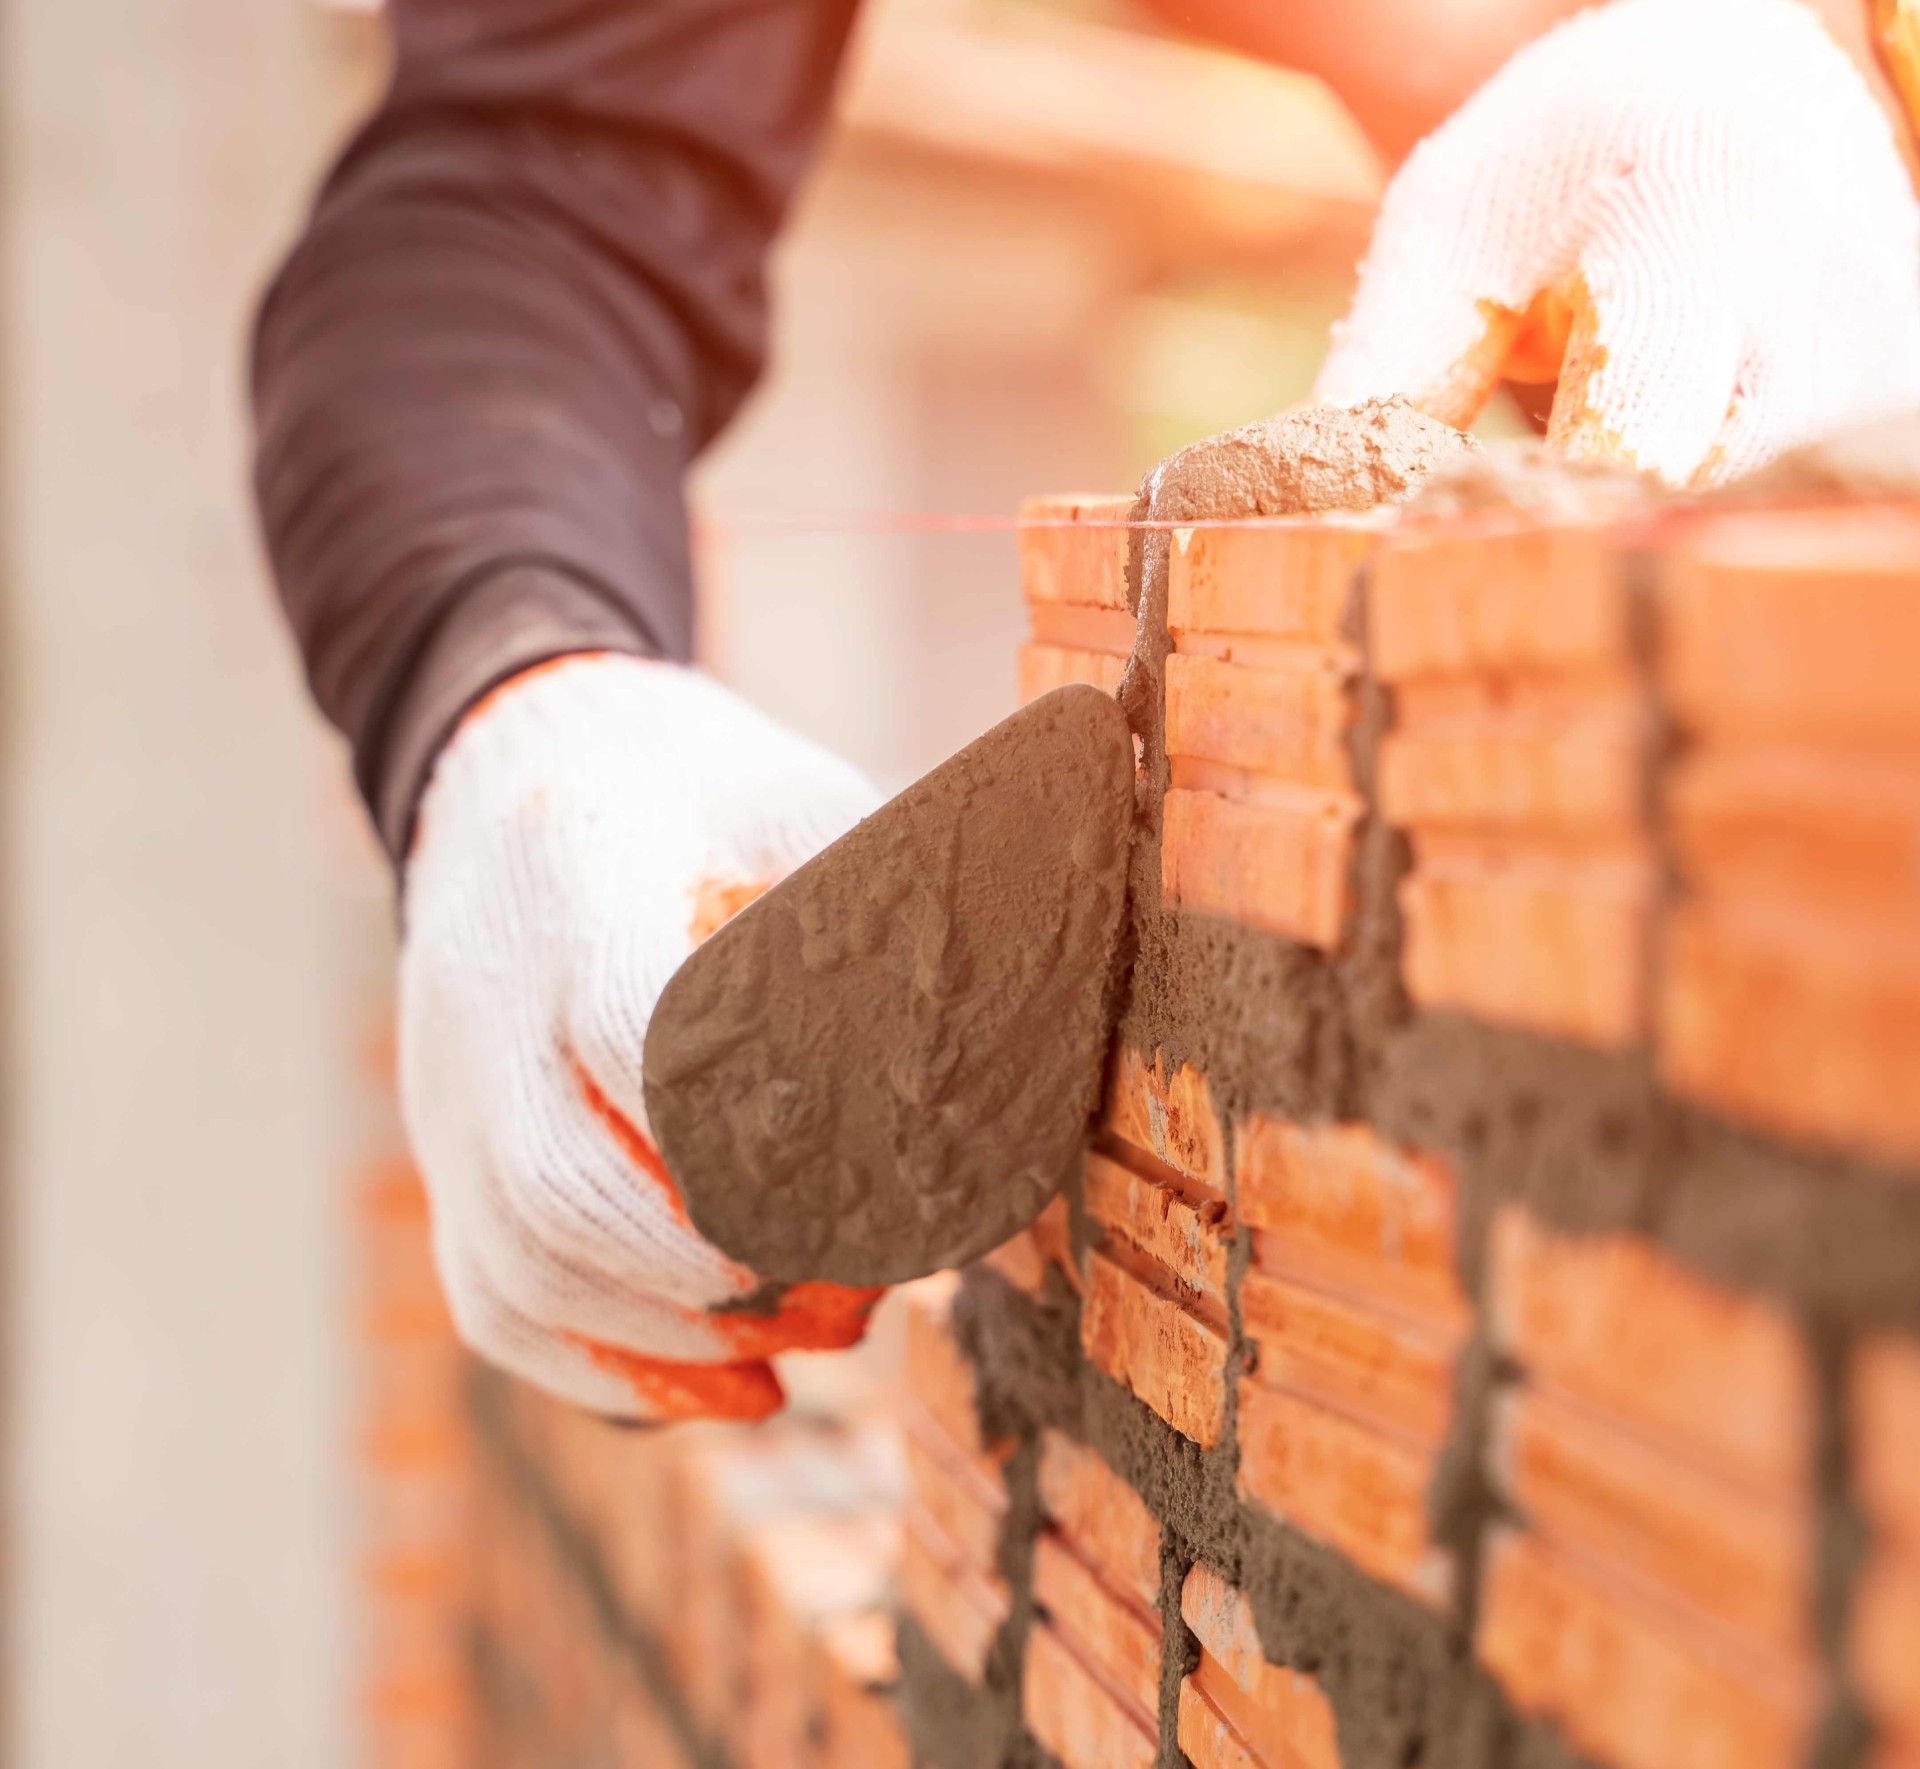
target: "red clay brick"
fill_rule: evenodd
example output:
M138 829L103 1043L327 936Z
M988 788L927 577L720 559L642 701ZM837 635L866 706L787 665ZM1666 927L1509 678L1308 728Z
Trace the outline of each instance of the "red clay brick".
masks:
M1336 1547L1376 1577L1440 1606L1451 1601L1452 1571L1444 1555L1430 1546L1425 1517L1431 1456L1405 1438L1368 1427L1337 1411L1250 1378L1240 1384L1240 1492L1298 1528Z
M1028 1295L1038 1296L1043 1289L1049 1268L1057 1268L1077 1290L1080 1280L1072 1257L1070 1229L1064 1197L1057 1197L1047 1205L1033 1223L984 1256L984 1262L1008 1282Z
M461 1611L448 1605L440 1591L366 1593L359 1612L364 1633L362 1662L369 1668L363 1696L372 1708L397 1711L414 1702L443 1700L448 1692L463 1687L468 1662L465 1623Z
M1672 553L1662 576L1659 626L1662 673L1672 704L1687 726L1717 733L1750 733L1768 741L1787 733L1912 748L1920 741L1920 717L1908 664L1920 642L1920 529L1911 510L1856 509L1732 512L1698 524Z
M1223 916L1330 950L1340 939L1346 911L1347 861L1359 805L1346 795L1307 789L1275 789L1273 795L1251 802L1176 785L1166 792L1163 810L1163 888L1168 901L1192 910Z
M875 1514L791 1517L752 1530L743 1541L746 1636L745 1663L746 1710L737 1723L737 1754L745 1769L787 1769L804 1760L820 1724L825 1702L824 1664L812 1643L830 1619L866 1615L889 1597L894 1553L890 1519Z
M1796 1655L1811 1650L1814 1509L1809 1495L1794 1503L1751 1491L1654 1449L1585 1408L1544 1390L1531 1389L1503 1396L1495 1414L1490 1452L1496 1479L1540 1534L1605 1564L1636 1574L1733 1627Z
M612 1713L610 1745L611 1761L623 1768L644 1765L651 1769L693 1769L692 1759L688 1756L677 1733L636 1675L621 1676ZM412 1764L407 1769L426 1769L425 1764Z
M1007 1502L1003 1483L985 1481L976 1462L942 1453L942 1446L910 1427L902 1434L908 1481L914 1504L969 1561L987 1571L994 1565Z
M1255 1229L1259 1265L1282 1275L1304 1277L1450 1325L1464 1323L1467 1310L1453 1266L1457 1203L1454 1176L1439 1158L1401 1149L1362 1125L1303 1125L1257 1115L1241 1122L1236 1140L1239 1215Z
M1135 617L1123 607L1096 607L1040 602L1029 606L1030 637L1036 645L1098 654L1125 659L1132 650L1136 632Z
M1038 1296L1044 1286L1047 1263L1029 1229L1023 1229L981 1257L981 1262L1013 1287L1030 1296Z
M1304 647L1281 667L1249 668L1203 656L1170 655L1165 665L1166 741L1169 752L1271 774L1298 785L1348 792L1354 783L1345 740L1350 714L1346 667L1340 657L1326 648Z
M1157 1710L1161 1631L1158 1615L1110 1589L1056 1531L1043 1531L1034 1541L1032 1587L1035 1606L1082 1658L1148 1715Z
M1023 1713L1031 1733L1068 1769L1151 1769L1156 1754L1157 1732L1151 1709L1141 1710L1110 1682L1098 1674L1043 1621L1036 1621L1028 1635L1022 1693Z
M1107 1090L1104 1123L1109 1131L1224 1196L1226 1184L1224 1141L1204 1075L1190 1064L1181 1064L1168 1075L1163 1058L1156 1052L1151 1065L1134 1049L1122 1045L1117 1054Z
M1180 1683L1175 1736L1182 1752L1195 1769L1272 1769L1273 1759L1255 1755L1190 1675ZM1278 1761L1290 1764L1291 1758Z
M1643 821L1641 773L1644 732L1642 702L1626 687L1608 683L1573 696L1534 688L1493 690L1478 682L1447 685L1460 691L1435 700L1427 716L1415 717L1409 707L1415 692L1403 691L1394 730L1382 741L1379 799L1382 814L1395 825L1495 832L1637 830Z
M1856 1353L1849 1379L1849 1406L1855 1482L1864 1511L1877 1532L1899 1544L1907 1553L1920 1560L1920 1340L1887 1334L1868 1342Z
M1920 1769L1920 1734L1899 1735L1883 1732L1874 1740L1868 1759L1872 1769Z
M952 1669L969 1681L979 1682L995 1635L1009 1613L1010 1601L1003 1582L968 1564L959 1550L939 1536L936 1529L911 1507L904 1517L898 1578L901 1605Z
M1217 1442L1224 1425L1226 1341L1224 1332L1120 1264L1109 1250L1096 1250L1090 1255L1087 1288L1081 1319L1082 1349L1095 1365L1115 1378L1179 1431L1205 1448Z
M728 1733L733 1757L742 1769L785 1769L804 1760L825 1701L818 1660L807 1652L807 1638L799 1619L760 1587L750 1571L748 1579L743 1656L743 1705L731 1718Z
M1160 1527L1142 1499L1094 1451L1051 1429L1043 1433L1037 1477L1041 1508L1078 1552L1114 1590L1130 1596L1149 1611L1157 1605L1159 1588Z
M1024 705L1057 688L1077 683L1087 683L1112 694L1118 691L1126 660L1121 655L1028 643L1019 647L1017 667L1017 696Z
M910 1753L891 1692L899 1680L892 1615L886 1610L874 1610L831 1622L818 1636L823 1694L819 1746L812 1760L820 1769L910 1769Z
M1573 1747L1620 1769L1783 1769L1800 1761L1815 1703L1814 1679L1797 1665L1730 1654L1709 1632L1685 1630L1656 1608L1637 1605L1621 1586L1530 1538L1503 1532L1491 1544L1482 1596L1478 1655L1522 1710L1555 1717Z
M1264 635L1329 643L1341 638L1355 571L1377 541L1378 531L1332 518L1307 521L1261 521L1175 531L1169 562L1169 625L1175 635L1191 631Z
M1030 603L1058 602L1126 609L1127 603L1126 570L1132 497L1124 495L1076 496L1034 496L1020 506L1019 557L1022 594Z
M1674 763L1664 781L1665 825L1670 844L1691 895L1715 901L1752 900L1819 910L1823 915L1890 920L1911 916L1920 905L1920 775L1908 759L1775 745L1702 749Z
M1409 993L1421 1003L1604 1047L1626 1047L1639 1041L1645 1025L1644 948L1650 924L1654 877L1650 863L1629 855L1557 858L1520 844L1449 844L1417 838L1414 869L1400 887L1406 924L1404 974Z
M1436 1446L1444 1433L1451 1410L1454 1362L1461 1337L1418 1318L1403 1318L1312 1286L1251 1269L1242 1281L1241 1300L1246 1333L1257 1347L1260 1379L1357 1415L1361 1420Z
M1439 676L1628 671L1633 663L1630 606L1625 577L1606 530L1491 522L1453 524L1444 532L1409 527L1389 541L1374 559L1369 605L1371 660L1381 679L1392 682Z
M1773 1490L1802 1490L1808 1477L1814 1425L1812 1372L1805 1345L1789 1319L1770 1303L1709 1284L1642 1240L1626 1235L1574 1236L1551 1232L1516 1205L1503 1208L1493 1224L1488 1308L1497 1343L1530 1374L1633 1425L1642 1436L1727 1473Z
M1855 1681L1868 1708L1896 1730L1920 1738L1920 1560L1883 1551L1873 1557L1858 1581L1847 1654Z
M1659 1030L1660 1072L1675 1091L1709 1103L1738 1118L1840 1148L1906 1160L1920 1157L1920 1091L1911 1084L1920 1056L1920 933L1769 907L1694 903L1674 911L1667 929Z
M1242 1594L1208 1566L1197 1563L1188 1575L1182 1594L1182 1616L1204 1649L1200 1664L1182 1688L1182 1748L1197 1755L1185 1741L1187 1688L1193 1688L1239 1747L1250 1752L1249 1761L1277 1769L1340 1769L1335 1717L1330 1705L1312 1677L1268 1661L1261 1646L1250 1608ZM1218 1729L1196 1714L1194 1727L1212 1749L1220 1742ZM1216 1760L1234 1761L1230 1754Z
M988 1444L980 1429L975 1379L952 1337L948 1319L956 1284L950 1273L902 1289L900 1308L904 1321L904 1389L954 1443L970 1455L988 1462L1001 1452L1001 1446Z
M1150 1257L1221 1312L1226 1308L1227 1257L1233 1237L1224 1200L1208 1196L1195 1201L1170 1186L1091 1149L1085 1161L1085 1202L1090 1219Z

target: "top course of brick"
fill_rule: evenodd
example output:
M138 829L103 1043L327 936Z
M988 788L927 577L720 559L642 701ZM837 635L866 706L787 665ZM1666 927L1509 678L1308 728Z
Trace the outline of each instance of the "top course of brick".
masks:
M1920 506L1836 505L1788 510L1680 505L1618 521L1557 523L1520 515L1257 519L1174 531L1168 553L1162 725L1168 762L1160 869L1166 905L1333 953L1355 926L1354 832L1370 814L1405 836L1399 976L1413 1005L1600 1051L1647 1051L1671 1095L1792 1145L1898 1167L1920 1164L1920 708L1910 664L1920 645ZM1073 679L1114 687L1136 636L1124 497L1032 500L1021 559L1032 624L1019 671L1025 696ZM1360 690L1371 678L1388 707L1376 750L1361 756Z

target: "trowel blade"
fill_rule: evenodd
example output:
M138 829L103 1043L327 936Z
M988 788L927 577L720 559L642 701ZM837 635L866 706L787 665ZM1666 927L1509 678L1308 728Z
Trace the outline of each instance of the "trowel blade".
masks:
M1133 749L1127 722L1112 697L1078 685L1046 694L943 763L725 925L686 960L664 989L646 1036L643 1071L649 1125L698 1231L769 1281L899 1282L977 1257L1031 1221L1071 1175L1098 1092L1106 1052L1133 811Z

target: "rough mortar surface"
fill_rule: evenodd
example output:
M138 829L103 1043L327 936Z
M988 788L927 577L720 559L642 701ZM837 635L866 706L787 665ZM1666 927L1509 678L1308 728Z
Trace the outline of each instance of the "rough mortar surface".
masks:
M1442 463L1472 454L1476 445L1460 432L1395 397L1351 407L1306 407L1205 439L1170 456L1150 475L1146 489L1153 519L1179 522L1366 511L1407 498Z
M643 1065L649 1122L695 1227L729 1254L776 1282L896 1283L975 1258L1029 1222L1072 1174L1100 1085L1134 804L1132 740L1119 706L1097 689L1074 685L1039 699L942 764L722 928L670 979L649 1028Z

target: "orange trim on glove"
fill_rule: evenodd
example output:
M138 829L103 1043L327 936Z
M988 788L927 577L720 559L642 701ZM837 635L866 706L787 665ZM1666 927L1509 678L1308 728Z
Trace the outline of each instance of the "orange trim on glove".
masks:
M753 1421L769 1417L784 1405L785 1393L770 1366L763 1361L710 1364L696 1364L646 1356L572 1333L563 1336L589 1357L595 1365L622 1380L642 1407L661 1422L701 1419Z

